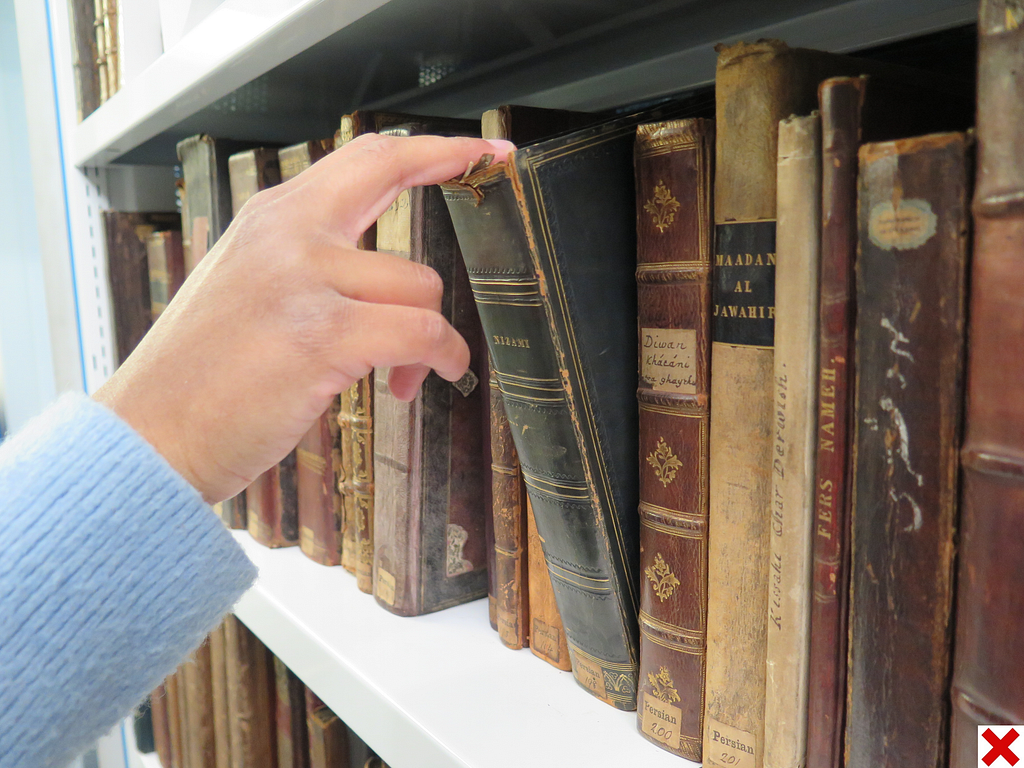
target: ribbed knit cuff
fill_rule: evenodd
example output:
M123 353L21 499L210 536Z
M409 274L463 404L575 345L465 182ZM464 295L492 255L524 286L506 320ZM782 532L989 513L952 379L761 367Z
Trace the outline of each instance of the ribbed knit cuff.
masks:
M0 763L4 768L52 766L61 768L133 707L203 639L254 580L257 571L199 494L142 438L110 411L83 395L67 395L0 447Z

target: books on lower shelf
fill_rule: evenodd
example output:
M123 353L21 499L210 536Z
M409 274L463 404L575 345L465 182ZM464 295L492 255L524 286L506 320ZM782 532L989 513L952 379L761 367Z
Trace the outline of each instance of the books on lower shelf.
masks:
M505 106L484 115L483 134L519 142L509 157L489 157L440 187L404 191L362 242L434 267L445 281L444 314L470 342L472 375L455 387L434 377L412 405L398 404L381 376L353 385L298 445L295 520L250 498L250 531L265 544L296 543L312 561L354 570L360 588L393 613L419 615L486 595L489 581L497 644L532 652L565 669L596 700L636 713L641 734L668 752L712 766L837 768L844 758L877 764L914 753L941 767L949 755L952 635L967 638L957 658L957 721L1017 717L1020 703L1002 689L982 715L963 690L993 687L975 677L982 631L960 624L966 604L953 604L956 567L968 595L982 589L955 550L966 333L972 151L969 89L913 70L763 41L722 47L715 96L704 93L616 116ZM279 155L201 136L180 143L186 180L185 243L193 264L226 226L224 170ZM154 724L157 746L197 756L217 740L190 725L205 703L196 677L218 669L216 640L207 666L201 656L164 687L166 728ZM365 111L344 117L337 149L371 129L394 135L476 132L476 123ZM305 765L287 745L301 740L286 672L277 664L281 761ZM346 734L326 711L306 723L313 761L343 750ZM327 152L330 142L310 141L279 151L294 176ZM981 64L1017 30L992 10ZM1024 111L1024 91L1003 90L1003 103L978 111L982 124L1002 109ZM231 701L233 641L224 633L225 683ZM972 401L966 410L967 435L988 411ZM969 301L983 307L994 298L982 279ZM270 687L275 673L270 661L253 688ZM971 473L992 474L974 446ZM243 199L242 180L231 178L231 192ZM986 192L1013 187L1009 174ZM914 679L896 691L887 680ZM983 216L1001 217L989 201ZM1018 163L1003 157L1000 174Z

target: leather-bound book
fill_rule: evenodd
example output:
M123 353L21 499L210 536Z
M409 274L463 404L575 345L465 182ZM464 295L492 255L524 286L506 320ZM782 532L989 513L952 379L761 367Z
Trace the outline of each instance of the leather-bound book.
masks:
M496 626L502 642L510 648L520 648L529 644L529 585L527 545L528 541L525 507L526 491L495 371L490 369L490 428L492 523L494 531L494 561L495 588L493 592ZM599 117L586 113L509 105L484 112L481 123L482 138L508 140L519 146L534 142L596 121ZM560 620L547 625L553 631L562 633ZM538 578L548 578L546 566Z
M275 729L276 713L274 704L275 684L272 654L253 633L232 614L225 619L225 645L231 761L232 768L272 768L276 765Z
M530 626L529 630L530 648L532 653L560 670L571 671L571 664L566 637L549 572L531 503L528 494L525 498L527 523L527 547L528 561Z
M105 211L103 216L106 238L111 297L118 361L123 362L146 333L152 323L149 268L147 256L146 239L156 230L180 227L180 216L176 213L132 213Z
M771 491L771 455L774 414L774 293L777 142L778 122L792 114L807 114L816 107L818 83L827 76L860 72L864 63L858 60L804 49L794 49L775 39L720 46L716 78L717 128L715 203L716 236L713 299L710 452L709 573L704 759L706 766L762 766L764 751L764 712Z
M464 264L440 188L433 186L405 190L377 221L377 248L434 268L444 281L441 313L470 345L470 370L459 382L451 383L431 373L412 402L401 402L390 393L384 373L375 380L374 407L374 593L379 604L399 615L420 615L487 595L487 558L485 528L485 476L482 423L484 399L477 372L483 372L485 352L480 322ZM430 130L428 122L387 129L388 135L410 135ZM463 134L474 132L479 126L470 122L461 129Z
M963 382L970 139L960 132L863 145L859 151L857 295L850 611L845 757L848 766L901 765L944 767L947 757L956 514Z
M295 177L332 151L334 147L334 140L332 139L313 140L282 148L278 152L278 158L281 182L285 182Z
M350 768L348 730L343 721L326 706L320 706L309 716L309 760L310 768Z
M638 703L638 727L647 739L672 752L695 761L701 761L707 590L708 455L713 161L714 157L714 123L700 118L639 125L635 148L639 359L639 493L641 594L640 615L640 699Z
M1024 8L1004 0L985 0L981 3L977 125L978 145L977 185L973 203L975 228L970 305L970 343L967 369L966 432L961 458L963 481L952 707L950 765L954 768L975 768L978 764L978 725L1024 723L1024 674L1020 665L1024 632L1024 568L1024 541L1020 533L1024 528L1024 397L1020 396L1024 373L1024 338L1020 309L1024 302L1021 255L1024 250L1024 156L1024 74L1017 65L1024 51ZM1020 740L1014 746L1020 756Z
M635 217L633 147L637 123L666 115L631 115L518 149L506 160L479 169L443 186L467 265L565 629L574 675L580 685L605 702L628 711L636 708L639 657L637 617L639 609L636 371Z
M857 151L862 141L890 140L935 131L967 128L973 116L973 99L968 90L946 78L935 78L918 72L885 67L871 76L839 77L824 80L818 89L822 126L822 208L818 425L811 613L807 742L807 768L842 768L844 720L846 693L847 606L849 579L849 494L848 481L853 391L854 262L857 242L856 215Z
M268 547L292 546L298 544L299 537L297 483L296 473L297 455L294 449L276 465L263 472L246 490L247 528L255 540ZM280 183L281 175L277 149L257 148L234 154L229 159L229 170L233 215L237 215L247 201L258 192Z
M155 231L147 237L145 241L148 265L151 318L154 323L177 292L184 280L184 256L181 232L176 230Z
M169 762L164 763L164 768L181 768L185 765L182 738L182 707L180 699L184 695L179 686L182 680L179 667L177 671L164 679L164 692L165 690L168 730L168 742Z
M153 725L154 747L163 768L172 768L171 755L168 705L165 684L161 683L150 695L151 710Z
M212 672L209 640L205 641L182 666L184 687L185 716L182 720L183 744L186 768L217 768L216 756L215 721L212 687Z
M231 768L230 733L230 709L228 704L226 654L226 632L225 623L223 622L209 634L211 677L211 687L213 706L213 720L216 757L216 768Z
M814 515L814 479L817 415L817 374L821 199L821 139L819 114L815 112L806 117L789 116L779 124L777 179L777 234L774 348L774 400L769 555L768 560L769 584L767 618L765 717L765 767L790 768L804 764L806 742L811 556L811 540Z
M90 115L100 104L99 93L99 80L96 66L97 56L95 29L95 0L70 0L68 16L72 46L72 61L76 94L77 118L79 123Z
M232 201L229 170L229 157L247 147L247 143L224 139L216 139L205 134L199 134L183 140L177 144L177 155L182 167L185 192L182 204L182 235L186 277L226 230L232 217ZM214 509L228 528L246 529L246 495L244 491L236 496L214 505Z
M275 678L275 687L277 768L309 768L309 751L306 712L305 707L305 686L286 666L276 655L273 659Z

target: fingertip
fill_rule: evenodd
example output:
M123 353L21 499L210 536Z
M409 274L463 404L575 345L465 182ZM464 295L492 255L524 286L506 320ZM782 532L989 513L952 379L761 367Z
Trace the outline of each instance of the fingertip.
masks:
M512 153L516 150L516 146L511 142L506 140L490 139L485 140L493 147L495 151L494 153L496 158L502 161L506 160L508 155Z
M415 398L430 369L423 365L393 366L388 373L388 386L393 396L403 402L410 402Z

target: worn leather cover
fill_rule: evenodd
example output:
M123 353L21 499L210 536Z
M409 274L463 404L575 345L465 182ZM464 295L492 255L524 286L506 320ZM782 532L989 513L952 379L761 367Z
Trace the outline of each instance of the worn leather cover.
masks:
M529 645L529 628L530 624L527 521L525 512L526 492L496 375L492 368L490 378L490 449L492 456L492 502L494 534L494 566L496 585L494 591L496 627L503 643L512 649ZM481 123L482 138L509 140L519 147L596 121L598 116L587 113L510 105L506 105L484 112ZM563 633L559 619L554 625L546 623L549 631ZM546 566L538 578L548 578Z
M210 646L207 639L202 644L182 666L184 686L184 716L181 721L186 768L216 768L216 747Z
M226 644L225 624L223 622L210 633L208 640L210 646L211 676L211 687L213 703L214 732L216 756L216 768L230 768L231 762L229 724L229 710L227 693Z
M704 758L706 766L761 767L764 751L765 660L767 633L770 481L773 410L774 273L778 121L792 114L806 114L815 108L818 83L827 76L859 72L863 61L804 49L792 49L776 39L757 42L720 46L716 78L717 126L715 198L716 258L714 274L711 418L708 647L706 676Z
M181 232L177 230L154 231L145 240L148 268L151 318L154 323L177 292L184 280L184 257ZM177 216L179 227L181 216Z
M516 150L509 164L500 163L443 186L469 271L562 617L575 676L579 684L605 702L622 709L635 710L638 666L638 535L636 375L635 216L632 153L638 115L632 115Z
M118 363L124 361L149 329L152 320L151 313L150 280L146 243L147 238L158 229L180 228L180 217L176 212L130 213L105 210L103 217L106 240L110 289Z
M277 755L274 743L276 714L274 705L275 685L272 654L252 632L232 614L225 619L225 644L231 761L232 768L275 768Z
M150 696L150 703L153 727L154 747L163 768L171 768L170 736L168 715L167 696L164 683L162 683L153 690Z
M558 669L565 671L571 671L571 663L564 629L558 608L539 533L529 497L525 495L527 525L527 542L529 593L529 628L530 648L533 653Z
M700 118L646 124L638 127L635 152L639 363L639 491L641 596L640 615L640 699L638 703L638 726L645 738L674 753L698 762L701 758L707 592L708 447L713 163L714 159L714 122Z
M805 759L806 742L811 555L811 539L814 516L814 472L816 448L818 321L821 201L821 139L819 114L815 112L806 117L793 116L780 121L778 141L774 381L774 400L770 522L768 618L766 651L765 766L799 768Z
M852 360L854 303L853 270L856 241L856 200L857 152L860 142L889 140L939 130L965 129L973 117L973 99L970 91L948 78L935 78L921 72L877 64L863 70L871 75L829 78L819 86L823 149L822 252L820 307L818 438L817 448L813 590L810 631L810 682L808 704L807 763L810 768L840 768L842 762L843 717L845 697L850 496L848 486L850 420L852 416Z
M275 693L277 768L309 768L309 750L306 713L305 708L305 686L276 655L273 659L275 678Z
M96 67L97 56L96 37L94 32L95 6L94 0L70 0L68 13L76 94L77 118L79 123L91 114L99 105L99 82Z
M974 209L975 232L970 305L970 350L967 375L966 434L962 452L963 489L952 706L950 763L953 768L973 768L978 765L978 724L1024 724L1024 676L1021 665L1024 630L1024 541L1020 533L1024 526L1024 401L1020 390L1024 377L1024 282L1021 278L1024 249L1024 164L1020 153L1024 142L1024 77L1018 65L1024 48L1024 8L1006 0L985 0L981 3L978 87L978 165Z
M351 762L349 758L348 730L342 720L326 706L321 706L309 715L309 746L310 768L351 768Z
M847 765L895 765L942 766L946 765L954 563L963 372L969 176L969 141L964 134L952 133L861 146L859 153L855 432L854 438L848 682L845 749Z
M483 445L483 392L478 379L452 384L431 373L412 402L397 401L388 388L385 373L375 379L374 416L374 470L375 488L373 584L376 601L394 613L415 616L486 596L487 584L484 487L486 480ZM469 344L471 375L483 370L484 347L481 327L466 271L440 189L435 186L404 191L377 222L377 248L434 268L445 282L441 312ZM432 130L424 123L387 129L390 135L409 135ZM463 132L477 129L475 123Z

